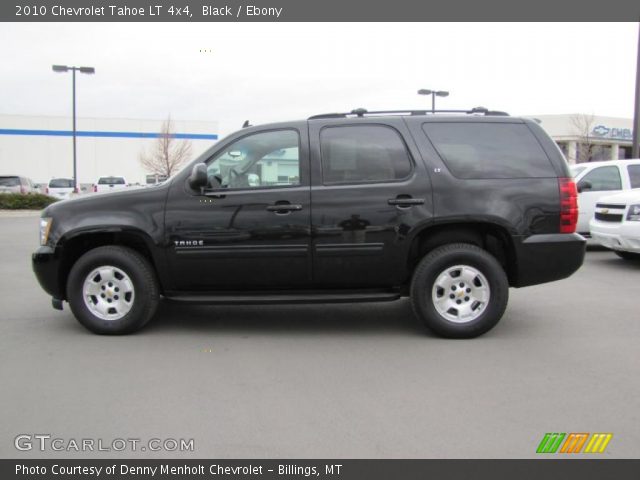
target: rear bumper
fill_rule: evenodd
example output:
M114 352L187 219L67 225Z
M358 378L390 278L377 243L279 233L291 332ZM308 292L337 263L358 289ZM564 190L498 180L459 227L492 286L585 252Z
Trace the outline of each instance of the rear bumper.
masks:
M60 262L55 250L47 245L39 248L32 255L32 267L38 281L44 290L55 299L64 299L64 289L59 280L59 272Z
M544 234L525 237L515 241L515 245L517 264L517 270L512 286L521 287L539 284L567 278L579 269L583 262L586 248L586 239L578 234Z

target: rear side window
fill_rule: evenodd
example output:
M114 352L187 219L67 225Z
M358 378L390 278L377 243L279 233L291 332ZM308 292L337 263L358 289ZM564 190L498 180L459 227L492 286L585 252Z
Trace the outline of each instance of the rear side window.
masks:
M424 123L423 129L450 170L456 177L466 179L555 177L556 173L541 146L526 125L510 123Z
M371 183L400 180L408 177L412 169L412 163L406 147L399 133L391 127L380 125L355 125L350 126L328 127L323 129L320 136L323 178L324 184L365 183Z
M112 184L117 185L121 185L125 184L125 181L123 177L101 177L98 182L98 184L103 185Z
M71 179L52 179L49 183L49 187L52 188L73 188L73 180Z
M606 191L621 190L622 188L620 173L617 166L602 166L594 169L588 173L580 180L579 185L588 182L590 186L587 191Z
M630 184L631 188L640 188L640 165L628 165L627 167L630 180Z
M20 181L19 177L14 176L11 176L7 177L0 177L0 186L9 187L15 186L19 186L20 185Z

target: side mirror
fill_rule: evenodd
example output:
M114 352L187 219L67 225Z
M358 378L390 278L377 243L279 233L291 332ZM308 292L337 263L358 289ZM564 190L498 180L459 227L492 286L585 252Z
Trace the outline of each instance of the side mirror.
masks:
M589 190L592 189L592 185L591 182L584 180L580 181L579 181L577 185L577 189L578 193L580 193L585 190Z
M197 163L193 168L190 176L188 182L190 187L194 190L199 190L207 186L208 180L207 172L207 168L206 164L202 163Z

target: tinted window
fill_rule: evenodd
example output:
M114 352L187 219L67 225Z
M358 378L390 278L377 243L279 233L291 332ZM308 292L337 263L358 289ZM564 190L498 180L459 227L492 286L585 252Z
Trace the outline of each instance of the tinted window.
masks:
M542 148L526 125L505 123L425 123L422 128L432 142L449 169L456 177L465 179L482 178L510 178L555 177L555 172Z
M321 130L321 147L323 178L324 184L391 181L406 178L411 172L411 161L404 143L398 132L389 127L378 125L330 127Z
M255 188L273 186L294 186L300 184L299 136L296 130L281 130L253 134L242 138L230 144L222 151L208 161L208 175L211 182L212 176L224 188Z
M101 177L98 182L98 184L103 185L121 185L125 184L125 181L123 177Z
M20 182L19 177L0 177L0 186L6 186L4 187L15 186L19 186Z
M587 191L603 191L620 190L622 189L620 176L618 166L605 166L603 167L599 167L594 169L583 177L579 183L584 182L588 182L592 185Z
M631 188L640 188L640 165L628 165L627 167L629 176L630 178L630 182Z
M52 179L49 183L49 187L52 188L73 188L73 180L71 179L64 179L60 178L62 179Z

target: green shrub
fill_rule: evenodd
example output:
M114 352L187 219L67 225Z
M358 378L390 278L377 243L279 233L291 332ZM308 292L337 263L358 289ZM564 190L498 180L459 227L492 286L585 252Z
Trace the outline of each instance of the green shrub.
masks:
M15 193L0 193L0 209L12 209L10 210L21 209L40 210L59 200L49 196L41 194L32 194L26 195Z

